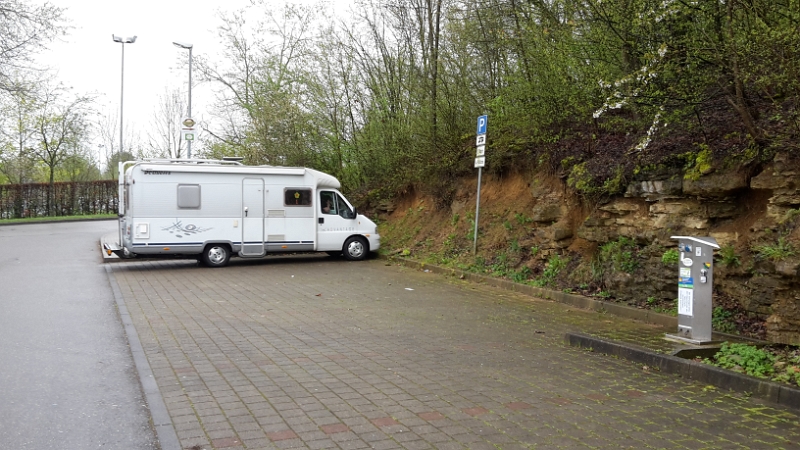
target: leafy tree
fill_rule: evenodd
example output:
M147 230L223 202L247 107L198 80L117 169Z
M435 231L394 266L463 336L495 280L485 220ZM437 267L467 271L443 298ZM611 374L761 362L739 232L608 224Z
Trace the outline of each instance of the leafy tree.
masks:
M88 121L87 116L92 98L79 96L72 98L67 97L67 92L60 87L48 87L43 91L41 96L38 100L38 106L34 120L36 145L32 148L31 153L33 157L47 168L48 182L53 185L56 175L56 170L69 156L74 155L80 150L81 144L88 134ZM51 203L48 197L48 211Z
M101 173L90 152L86 151L77 151L67 156L57 170L56 178L61 181L93 181L101 179Z
M274 8L259 0L249 10L226 17L219 33L228 47L223 61L200 60L206 78L219 86L219 110L225 125L210 131L209 154L237 154L250 163L313 166L337 175L347 187L369 198L384 198L412 189L425 189L447 206L452 194L452 178L472 172L475 117L485 113L491 119L487 169L499 173L526 165L549 163L554 170L563 170L590 192L608 193L620 187L636 163L681 162L686 148L703 148L712 156L721 148L745 162L768 155L775 149L797 149L800 136L800 32L800 0L695 2L676 0L391 0L387 2L363 1L350 22L315 20L310 11L324 11L316 18L333 16L322 6ZM255 24L248 22L251 17L264 17ZM652 157L654 148L664 153Z
M110 156L107 161L106 165L106 169L103 175L104 179L117 179L119 175L119 163L123 162L132 161L138 159L134 155L128 152L117 152Z

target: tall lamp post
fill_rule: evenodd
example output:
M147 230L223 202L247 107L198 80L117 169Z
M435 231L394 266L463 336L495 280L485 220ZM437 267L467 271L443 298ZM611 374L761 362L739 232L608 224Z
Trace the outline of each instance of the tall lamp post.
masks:
M188 120L193 122L192 115L192 54L193 44L180 42L173 42L174 45L181 48L189 50L189 76L188 99ZM192 139L188 139L187 140L187 159L191 159L192 155L191 149ZM194 123L190 124L182 124L190 127L194 127ZM192 138L195 136L192 133Z
M123 110L124 88L124 50L125 44L133 44L136 40L137 36L123 38L112 34L113 41L122 44L122 53L121 76L121 89L120 112L120 147L119 152L122 152L124 150L123 143Z

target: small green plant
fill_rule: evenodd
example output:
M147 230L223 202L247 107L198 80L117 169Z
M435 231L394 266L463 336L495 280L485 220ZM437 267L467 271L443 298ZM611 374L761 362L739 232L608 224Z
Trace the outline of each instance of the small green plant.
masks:
M753 345L724 342L721 347L714 357L713 361L706 359L705 362L715 365L719 367L731 370L760 378L768 378L773 374L775 358L772 354Z
M789 209L786 213L784 217L779 223L784 224L788 222L792 222L799 217L800 217L800 208L796 209Z
M501 253L495 258L495 262L489 267L493 276L503 277L507 275L509 271L508 260L508 255L505 253Z
M721 264L727 267L735 268L740 266L741 262L739 257L736 253L735 248L733 245L728 244L721 247L718 254L719 255Z
M638 251L638 248L633 240L624 236L620 236L616 241L612 241L605 244L600 247L600 253L599 257L601 263L605 263L610 262L612 267L615 271L620 271L628 273L633 273L638 268L639 263L635 256L635 252Z
M657 299L655 297L651 296L646 299L646 301L647 305L651 306L657 303Z
M475 235L475 225L474 218L470 218L469 216L467 217L468 227L467 240L471 242L474 241Z
M788 360L777 360L774 365L776 372L775 376L773 377L773 381L783 382L800 386L800 350L795 350L792 354L788 356Z
M670 266L678 264L680 258L680 254L678 250L673 248L674 249L669 249L664 252L661 259L663 265Z
M508 231L510 231L514 228L509 220L504 220L503 225L503 227Z
M689 152L682 155L686 160L685 173L684 178L690 180L696 180L709 171L712 167L713 156L710 148L705 144L700 144L700 151L696 153L692 152Z
M541 276L532 283L534 286L543 287L547 286L553 283L562 269L566 267L567 262L567 258L563 258L557 254L553 254L548 260L545 268Z
M442 243L442 247L443 251L452 255L458 253L456 241L457 237L455 233L450 233Z
M582 194L591 194L596 193L598 189L590 172L586 166L586 161L578 164L573 165L569 171L567 182L568 186L572 187Z
M530 278L531 272L530 268L524 265L522 268L512 273L511 280L517 283L524 283Z
M786 241L785 237L780 237L775 245L769 245L767 244L754 246L753 249L756 253L758 257L775 261L779 261L795 255L796 251L791 243Z
M535 257L539 252L540 248L537 246L532 246L530 249L530 255L531 257Z
M737 332L736 324L732 321L733 317L733 313L719 306L713 308L712 313L712 328L718 332L733 334Z
M520 252L520 250L521 250L517 239L513 239L510 243L510 248L509 248L511 252L515 253L515 254Z
M602 290L596 295L604 299L608 299L612 297L612 294L609 292L605 290Z
M451 217L451 224L452 226L456 226L458 224L460 217L461 216L457 213Z
M668 306L655 305L652 310L657 313L670 315L671 316L677 316L677 307L678 299L675 299L667 304L671 306Z
M519 225L524 225L532 222L533 220L520 213L516 213L515 215L515 219Z
M624 191L626 186L624 174L624 170L619 165L614 176L604 181L603 185L603 189L606 193L611 194L616 194Z

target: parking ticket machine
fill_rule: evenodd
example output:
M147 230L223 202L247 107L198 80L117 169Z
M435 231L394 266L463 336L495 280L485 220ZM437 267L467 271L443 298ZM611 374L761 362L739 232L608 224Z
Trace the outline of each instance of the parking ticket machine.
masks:
M710 237L672 236L671 239L678 240L678 249L680 253L678 291L678 334L669 336L694 344L704 344L712 342L712 303L713 281L713 251L720 248L715 239Z

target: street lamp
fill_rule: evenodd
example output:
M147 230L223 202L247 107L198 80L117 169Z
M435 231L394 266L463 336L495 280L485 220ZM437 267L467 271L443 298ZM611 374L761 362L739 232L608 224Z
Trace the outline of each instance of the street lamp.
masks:
M192 96L191 92L192 86L192 54L193 44L180 42L173 42L174 45L181 48L189 50L189 77L188 100L188 117L191 121L192 115L192 111L191 107L192 103ZM187 159L191 159L192 155L191 150L192 139L187 139ZM193 124L187 126L193 127Z
M124 88L124 44L133 44L136 40L137 36L129 37L124 38L116 35L112 34L113 41L122 44L122 54L121 77L121 90L120 113L120 147L119 152L122 152L124 150L123 143L123 110Z

